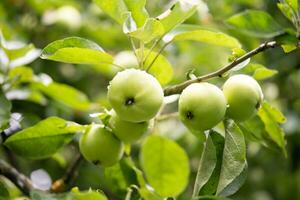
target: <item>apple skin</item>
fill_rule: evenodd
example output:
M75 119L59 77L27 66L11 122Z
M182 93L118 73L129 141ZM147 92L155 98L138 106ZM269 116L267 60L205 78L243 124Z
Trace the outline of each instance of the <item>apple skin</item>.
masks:
M146 122L141 122L135 123L122 120L116 113L113 109L111 112L111 117L109 121L109 124L114 133L119 139L125 143L129 143L130 144L135 142L138 140L147 132L149 124L146 120Z
M224 117L226 112L226 100L224 96L222 91L216 86L212 84L203 82L205 83L194 83L185 88L182 93L179 99L179 115L181 120L189 130L193 133L202 132L206 130L210 129L217 125Z
M119 73L112 79L108 88L108 99L112 107L121 119L125 121L134 122L142 122L147 121L154 117L157 113L162 105L164 96L162 88L157 80L153 76L149 74L144 71L136 69L127 69Z
M250 118L256 113L262 102L263 98L263 94L260 86L255 79L247 75L240 74L232 76L224 83L223 87L223 91L228 103L228 107L226 115L230 118L236 121L241 122L246 120Z
M108 167L113 165L117 163L121 158L123 154L124 150L124 145L119 139L114 136L112 132L100 125L95 124L91 124L87 131L81 136L79 144L80 150L85 159L97 165L99 164L104 167Z

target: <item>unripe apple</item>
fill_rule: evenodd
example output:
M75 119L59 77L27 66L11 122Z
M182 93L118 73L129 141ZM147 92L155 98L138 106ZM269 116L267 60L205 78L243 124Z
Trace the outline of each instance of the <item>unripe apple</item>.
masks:
M111 166L117 163L121 158L123 154L124 149L124 145L119 139L114 136L112 132L100 125L92 124L86 132L81 136L79 144L80 150L85 159L95 164L99 164L105 167Z
M226 100L222 92L219 88L212 84L208 83L194 83L185 88L180 96L179 101L179 112L180 118L187 128L191 130L191 132L195 132L204 131L212 128L216 125L222 120L225 115L226 109Z
M144 71L136 69L128 69L118 73L112 80L108 88L108 99L112 107L121 119L125 121L136 122L142 122L147 121L154 117L157 113L161 106L163 101L163 91L159 83L153 76L149 74Z
M260 106L263 99L263 94L260 86L255 79L254 80L251 76L239 74L241 75L236 75L232 76L224 83L223 87L223 91L228 103L229 107L228 107L226 115L230 118L239 122L244 121L248 119L255 114L257 110Z
M121 119L120 118L115 112L115 111L112 110L111 113L111 117L109 121L109 124L112 129L114 134L122 141L126 143L132 143L138 140L147 132L149 124L148 122L139 122L137 123L125 121Z

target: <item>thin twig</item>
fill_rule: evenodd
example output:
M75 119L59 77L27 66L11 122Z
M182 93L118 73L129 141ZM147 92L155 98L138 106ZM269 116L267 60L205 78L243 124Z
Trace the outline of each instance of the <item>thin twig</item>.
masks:
M160 37L160 38L156 40L149 50L149 51L145 57L143 61L143 63L146 63L147 60L150 55L154 49L159 43L162 39L162 37Z
M52 192L61 192L65 187L65 186L69 185L71 181L75 178L77 170L80 165L80 164L83 159L82 155L79 152L78 154L74 160L72 164L70 164L70 165L63 177L57 180L52 184L51 189Z
M33 189L33 185L31 181L28 177L21 173L20 172L5 161L4 160L0 160L0 175L2 175L7 178L17 186L25 195L29 195L31 190Z
M266 42L262 44L258 47L238 58L232 62L223 67L218 70L208 74L202 76L196 77L196 79L186 81L177 85L172 86L164 89L164 95L167 96L175 94L179 94L188 86L193 83L201 82L215 77L222 77L222 75L239 64L251 57L270 48L273 48L279 45L276 41L269 41L271 42Z
M168 42L164 44L156 55L152 61L146 69L147 73L149 71L159 56L163 51L171 42Z

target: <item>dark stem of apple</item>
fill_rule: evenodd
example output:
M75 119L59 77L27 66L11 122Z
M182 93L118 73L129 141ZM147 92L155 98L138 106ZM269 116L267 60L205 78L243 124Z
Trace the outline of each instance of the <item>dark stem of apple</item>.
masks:
M0 175L2 175L8 179L18 187L25 195L29 195L31 190L33 189L33 185L31 181L28 177L21 173L15 168L13 167L5 161L4 160L0 160Z
M218 70L208 74L201 76L199 76L194 79L188 80L184 82L164 89L164 94L165 96L169 96L175 94L179 94L188 86L193 83L201 82L216 77L222 77L222 75L239 64L261 52L265 51L265 50L279 46L279 44L275 41L270 41L262 44L256 48L252 50L223 67Z

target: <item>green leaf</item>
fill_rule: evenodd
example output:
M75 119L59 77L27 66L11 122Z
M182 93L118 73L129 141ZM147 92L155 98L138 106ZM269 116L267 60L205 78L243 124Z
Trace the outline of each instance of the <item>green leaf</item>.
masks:
M64 145L70 142L76 132L84 130L84 127L75 123L66 121L60 118L56 117L50 117L46 119L41 121L37 124L33 126L20 131L11 136L6 140L4 144L17 154L24 157L34 159L40 159L44 158L49 157L55 153Z
M164 28L165 33L167 33L174 28L182 23L192 15L196 12L198 4L193 1L187 2L189 1L178 1L169 9L156 18L161 21L161 22Z
M211 137L212 132L211 132L207 139L205 143L204 149L201 156L200 162L198 168L197 175L194 187L193 196L197 196L202 188L208 181L212 174L216 166L217 160L216 149L214 145L213 141Z
M140 28L132 32L130 32L127 34L142 41L145 43L149 43L150 42L154 39L159 37L160 36L164 33L164 28L160 21L154 18L149 18L144 25Z
M265 38L271 38L283 33L284 33L284 31L282 27L267 13L262 11L254 10L248 10L241 13L235 15L227 19L227 23L232 27L236 29L245 34L256 37Z
M242 186L245 182L247 177L248 168L247 163L244 168L240 174L228 185L224 188L224 190L218 195L223 196L229 196L237 192Z
M41 92L36 90L37 89L22 88L20 89L15 89L11 90L5 94L9 100L25 100L29 101L43 105L46 105L47 101L47 100Z
M106 196L105 197L104 193L96 191L92 191L92 190L81 192L75 189L72 189L72 191L69 196L70 199L79 200L108 200Z
M10 197L10 195L7 187L6 184L5 185L1 179L0 182L0 193L1 197L0 195L0 200L3 198L4 200L4 198L9 199Z
M124 22L123 13L127 12L128 11L126 6L123 0L94 0L95 3L100 7L102 11L109 15L109 16L115 20L120 24L121 24Z
M40 56L41 51L40 50L35 48L34 44L30 44L26 45L18 41L8 42L7 43L3 37L2 33L0 33L0 46L4 51L9 61L9 67L12 68L30 63Z
M231 200L231 199L223 197L214 196L210 195L203 195L205 196L200 196L194 199L195 200Z
M208 30L203 30L205 29L199 30L200 29L192 31L184 32L179 33L174 36L173 41L180 41L189 40L196 41L204 43L210 44L227 47L232 48L239 48L242 46L241 45L237 39L226 34L220 32L216 32Z
M277 70L273 70L266 68L259 68L257 69L256 69L253 75L253 79L254 78L257 80L263 80L271 77L277 74L278 72Z
M138 27L141 27L146 21L146 20L149 16L145 8L146 0L124 0L124 1L126 5L128 10L131 11L132 15L132 16ZM107 0L109 1L111 0Z
M276 70L271 69L267 68L264 66L260 64L254 63L250 63L252 64L248 64L243 70L243 72L248 74L252 76L257 80L264 80L272 77L278 73L278 71Z
M95 43L89 40L83 38L75 37L70 37L64 39L55 41L51 43L44 48L42 52L41 58L51 60L68 63L79 64L91 64L112 63L113 57L107 53L105 53L103 49Z
M164 197L175 196L179 195L183 191L187 185L189 176L189 165L188 158L184 150L176 143L166 138L160 137L162 136L152 135L147 138L142 146L140 157L141 166L144 170L147 179L156 192Z
M291 21L295 20L292 18L294 17L292 8L287 4L285 3L277 3L277 5L280 10L284 15L284 16L290 20Z
M28 67L24 66L18 66L20 67L16 67L10 70L8 75L9 81L14 83L16 85L21 83L30 82L32 81L34 77L34 73L32 69Z
M285 0L288 5L296 12L298 11L298 0Z
M242 172L247 164L246 157L246 146L244 136L242 132L236 124L227 120L225 127L225 142L223 156L222 164L219 181L216 194L223 196L231 195L228 190L226 192L226 187L228 187ZM238 185L241 186L242 182Z
M12 106L11 103L6 97L3 91L0 89L0 120L0 129L1 131L6 128L9 122L11 113L10 114Z
M282 129L278 123L283 123L287 120L286 119L282 113L277 109L266 102L264 102L258 113L259 116L263 122L264 123L266 132L268 133L270 137L282 150L284 154L285 155L286 155L286 151L285 146L286 144L284 136L284 133Z
M155 61L149 71L149 73L156 77L159 82L163 85L165 85L171 81L173 77L173 69L170 62L167 59L167 58L160 54ZM146 49L144 49L143 53L144 57L143 55L144 59L149 53L149 55L147 59L144 63L144 69L148 69L149 65L150 65L157 55L157 52L153 51L150 54L150 50ZM141 49L138 49L137 52L137 53L140 58L142 53Z
M39 82L33 83L33 87L44 93L44 94L57 101L67 106L77 110L86 111L90 110L92 107L92 105L85 94L78 90L68 85L55 82L45 83Z
M211 138L213 142L214 148L215 146L216 158L217 158L215 166L213 172L210 177L209 179L201 189L199 193L197 193L201 196L206 195L212 195L216 193L217 188L219 181L221 168L222 166L222 160L224 147L224 143L225 141L223 136L217 132L213 131L210 131L209 135Z
M149 188L144 187L139 189L139 193L144 200L164 200L165 198L159 196L159 195L155 193L155 191L149 189Z
M132 16L134 20L138 27L142 26L145 22L148 17L148 14L145 8L146 0L94 0L94 1L103 11L120 24L123 24L125 20L124 15L124 13L128 12L128 11L132 13Z
M105 168L105 175L109 184L109 187L114 191L119 193L122 189L123 193L126 189L132 185L138 185L137 176L135 172L132 168L134 167L130 158L123 158L120 162L113 166L108 168Z
M298 48L297 45L291 44L293 45L289 44L286 44L288 45L281 45L281 46L285 53L287 53L292 52L292 51L297 49Z

